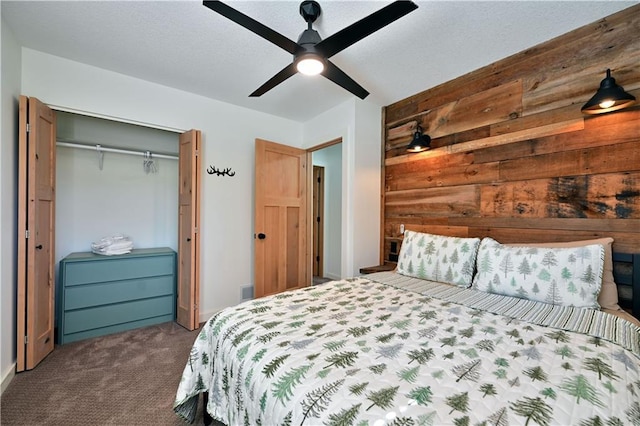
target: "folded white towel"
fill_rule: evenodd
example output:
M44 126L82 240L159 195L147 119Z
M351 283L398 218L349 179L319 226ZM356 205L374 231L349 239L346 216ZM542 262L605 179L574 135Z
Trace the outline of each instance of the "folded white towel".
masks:
M93 253L104 255L116 255L129 253L133 248L133 243L129 237L122 234L116 234L114 235L101 238L100 240L91 244L91 249Z

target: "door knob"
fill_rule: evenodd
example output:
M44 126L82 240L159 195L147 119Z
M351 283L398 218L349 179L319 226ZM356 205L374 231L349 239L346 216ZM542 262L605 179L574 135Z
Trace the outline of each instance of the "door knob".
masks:
M44 247L42 246L44 245L40 244L34 247L37 249L40 250Z
M186 241L189 242L191 241L191 238L187 238Z
M258 239L261 239L262 240L266 238L266 235L263 233L259 233L258 235Z

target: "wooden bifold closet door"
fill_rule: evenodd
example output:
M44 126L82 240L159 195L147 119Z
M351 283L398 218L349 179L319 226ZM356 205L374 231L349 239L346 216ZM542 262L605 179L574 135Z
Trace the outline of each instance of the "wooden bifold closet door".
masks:
M201 132L197 130L190 130L180 135L179 162L179 205L178 246L178 270L177 323L189 330L193 330L199 327L199 274L200 266L199 262L200 240L200 181L201 167L200 154Z
M36 98L21 96L19 106L18 227L17 302L17 372L32 369L54 349L55 277L55 176L56 130L55 113Z

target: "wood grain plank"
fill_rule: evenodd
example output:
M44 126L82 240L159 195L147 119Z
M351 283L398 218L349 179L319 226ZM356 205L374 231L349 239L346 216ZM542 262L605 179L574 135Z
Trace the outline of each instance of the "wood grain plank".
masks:
M480 193L479 187L475 185L467 185L458 187L436 188L388 192L385 195L386 203L385 208L385 212L391 215L397 214L403 216L479 216L480 211L479 207Z
M406 146L410 142L417 127L418 121L416 120L412 120L403 124L396 126L387 129L386 150L396 148L401 145Z
M530 218L485 217L481 218L449 218L446 223L455 226L475 226L485 228L503 228L534 229L545 229L552 232L557 230L576 231L592 231L605 232L609 231L619 233L633 233L640 229L640 219L596 219L574 218L546 218L542 220ZM439 218L432 218L436 222Z
M530 114L525 116L521 116L510 120L492 124L490 127L490 136L496 136L539 127L553 123L564 122L582 118L584 117L580 110L576 105L570 105L561 108L551 109L534 114Z
M584 120L584 129L579 129L574 132L564 132L541 137L536 137L510 144L489 147L474 152L474 159L475 163L490 162L534 156L562 151L585 149L601 146L615 145L621 143L632 142L640 140L640 108L607 115L598 116Z
M461 98L430 111L421 117L422 127L432 138L436 138L494 123L505 121L522 114L522 80L517 80Z
M575 132L584 128L584 120L581 118L572 120L544 125L535 128L527 129L467 142L451 146L446 148L448 152L452 153L459 152L463 152L490 147L500 146L516 142L566 133Z
M640 150L636 141L627 143L620 143L613 149L609 146L604 146L587 149L560 152L516 159L500 162L499 172L501 181L514 181L550 177L576 176L590 174L598 174L614 172L628 172L640 170Z
M417 154L412 160L414 161L401 162L385 161L385 172L389 177L393 176L397 177L409 174L423 173L429 170L448 168L459 166L467 166L474 163L474 153L470 152L451 154L447 154L443 152L433 152L422 153L423 155Z
M497 182L500 174L499 163L477 165L473 164L447 167L448 168L426 168L423 171L410 174L394 175L390 171L386 171L385 190L388 192L394 191L416 189L440 187L448 187L462 185Z
M541 179L482 186L480 191L482 217L517 217L538 218L559 217L640 219L640 172L583 176L578 176L559 178Z

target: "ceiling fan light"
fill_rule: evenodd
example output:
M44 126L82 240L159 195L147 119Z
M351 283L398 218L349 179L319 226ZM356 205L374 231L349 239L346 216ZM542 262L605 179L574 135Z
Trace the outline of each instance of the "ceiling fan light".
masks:
M317 75L321 73L324 69L324 63L316 55L312 55L302 57L297 61L296 66L297 70L301 73L305 75Z

